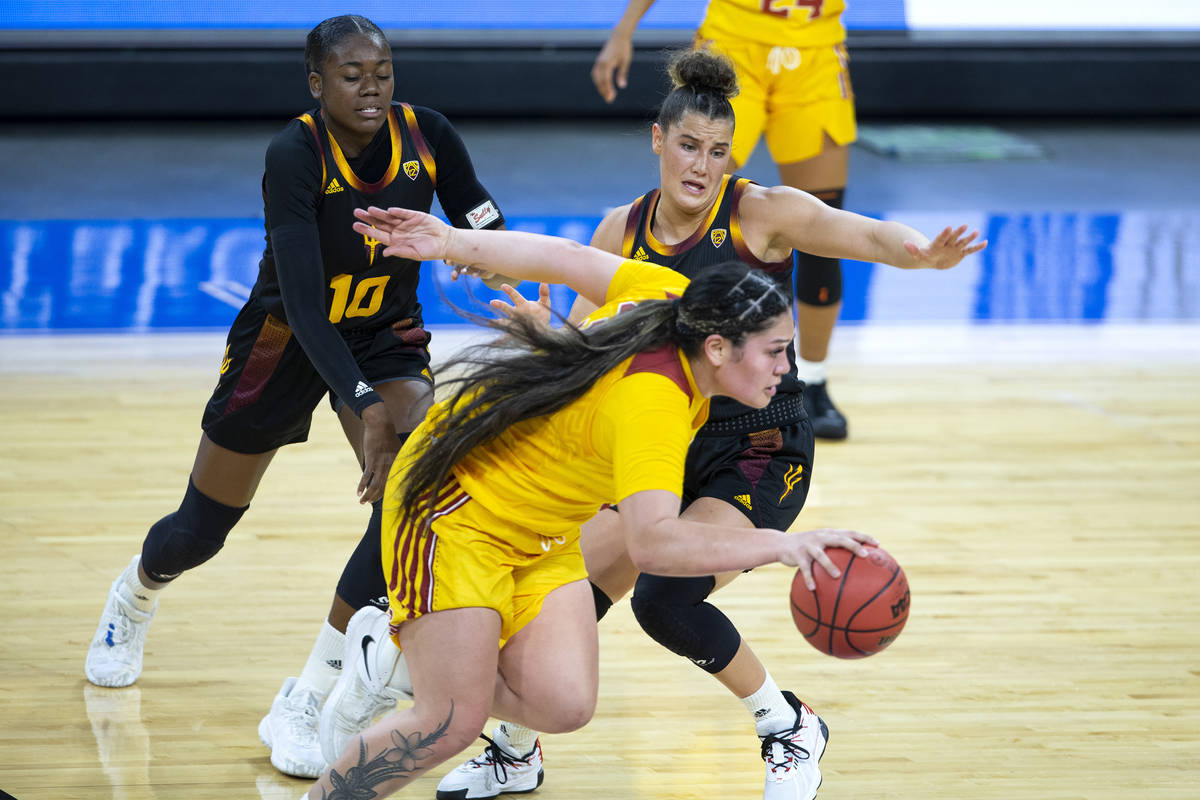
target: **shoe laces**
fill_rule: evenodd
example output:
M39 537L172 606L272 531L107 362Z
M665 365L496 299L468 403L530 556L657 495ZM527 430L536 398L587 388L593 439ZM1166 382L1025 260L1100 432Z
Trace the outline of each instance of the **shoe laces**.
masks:
M117 594L113 604L114 610L107 615L108 625L108 632L106 636L110 647L114 647L137 641L144 637L147 625L139 621L130 614L126 602Z
M471 760L471 763L480 768L490 766L497 781L502 784L508 781L508 767L518 768L522 765L529 766L531 757L536 748L528 755L524 757L511 756L498 744L494 740L481 733L480 738L484 739L488 744L482 755Z
M788 769L793 761L800 760L806 760L810 758L810 751L796 741L799 733L804 727L802 720L798 719L794 728L776 733L769 733L761 738L761 756L773 772L779 769Z
M317 739L318 714L317 710L318 702L315 695L310 692L304 692L296 696L289 696L282 705L282 713L283 719L293 740L302 743L315 743Z

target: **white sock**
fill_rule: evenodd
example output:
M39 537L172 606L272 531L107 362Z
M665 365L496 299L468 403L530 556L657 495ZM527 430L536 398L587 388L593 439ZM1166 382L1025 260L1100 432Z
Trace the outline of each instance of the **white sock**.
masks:
M768 672L761 687L748 697L742 698L742 702L755 719L756 731L759 736L791 728L796 721L796 713L784 697Z
M807 384L817 384L825 382L826 378L826 366L825 361L810 361L797 357L797 374L800 380Z
M507 743L506 749L522 758L533 750L538 737L538 732L519 724L511 722L502 722L499 729Z
M155 608L157 596L162 589L153 589L145 586L140 582L138 566L140 562L140 557L128 566L121 575L118 591L122 599L136 607L140 611L148 613Z
M305 665L296 683L296 690L303 687L313 689L322 696L327 696L341 674L345 635L337 630L326 620L323 625Z

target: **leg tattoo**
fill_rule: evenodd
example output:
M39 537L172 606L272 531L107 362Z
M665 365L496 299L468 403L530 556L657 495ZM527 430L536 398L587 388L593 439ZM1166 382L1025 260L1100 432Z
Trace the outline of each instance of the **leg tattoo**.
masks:
M368 760L365 739L360 737L358 763L347 770L344 776L331 768L328 776L333 786L332 792L323 791L322 800L368 800L379 796L373 789L390 780L410 776L420 769L420 763L431 755L430 746L445 736L453 716L453 700L448 717L435 729L425 736L418 731L407 736L398 730L390 732L391 746Z

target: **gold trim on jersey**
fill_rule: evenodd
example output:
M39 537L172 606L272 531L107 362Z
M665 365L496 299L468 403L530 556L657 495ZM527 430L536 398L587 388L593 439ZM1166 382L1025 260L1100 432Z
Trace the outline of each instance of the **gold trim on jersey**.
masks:
M792 257L790 252L784 260L776 262L766 262L758 258L751 250L745 240L740 226L739 203L748 186L755 184L750 178L739 178L733 189L733 195L730 207L729 224L729 234L739 259L748 265L762 269L768 272L777 272L784 269L790 269L792 265Z
M335 163L345 179L353 188L363 193L374 194L387 187L400 172L402 157L402 143L399 133L399 125L394 108L389 108L387 123L391 140L391 160L385 173L379 181L369 184L363 181L353 172L333 134L326 127L326 132Z
M436 163L419 128L415 113L410 105L406 103L400 103L409 130L420 159L435 188L437 181ZM409 177L415 179L415 175L409 174ZM407 172L407 163L405 167Z
M638 254L634 254L632 250L637 234L640 211L646 200L647 195L643 195L632 202L627 216L623 236L621 253L624 258L634 258L638 260L647 260L648 256L639 248Z
M310 130L315 140L318 154L321 164L321 173L322 175L320 184L323 188L326 184L327 172L324 153L324 148L314 119L309 113L305 113L296 118L303 122Z
M663 256L674 256L689 249L703 239L708 232L720 210L731 176L727 174L722 177L721 188L713 203L707 218L688 238L674 245L665 244L657 240L652 231L652 222L661 194L661 189L654 189L648 196L649 211L646 215L644 227L644 234L647 245L653 250Z

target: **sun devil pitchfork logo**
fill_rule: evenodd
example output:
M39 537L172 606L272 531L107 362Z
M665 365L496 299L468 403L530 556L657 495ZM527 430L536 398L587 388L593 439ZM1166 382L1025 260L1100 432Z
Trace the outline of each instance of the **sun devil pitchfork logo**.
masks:
M789 468L783 479L786 488L779 498L779 502L782 502L792 491L795 485L801 481L803 477L803 465L797 464Z

